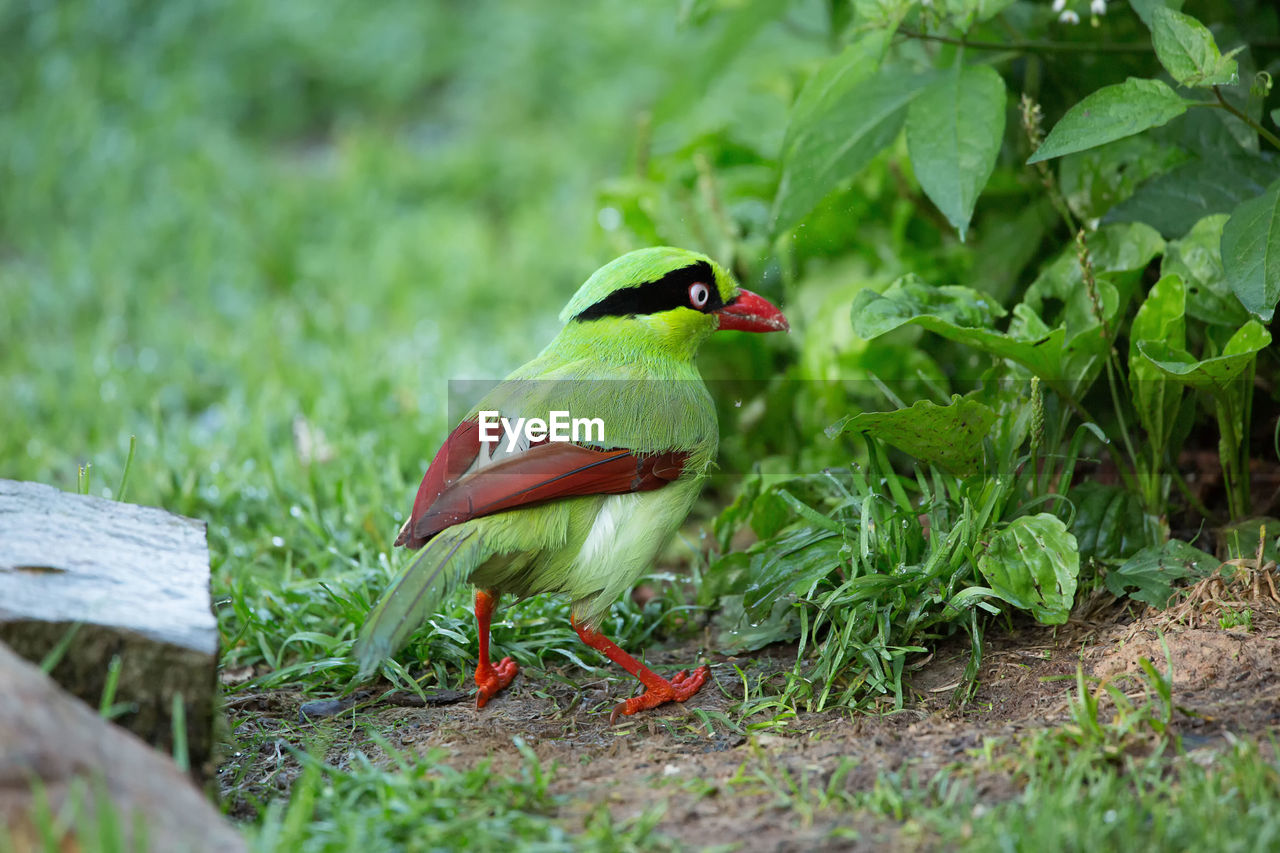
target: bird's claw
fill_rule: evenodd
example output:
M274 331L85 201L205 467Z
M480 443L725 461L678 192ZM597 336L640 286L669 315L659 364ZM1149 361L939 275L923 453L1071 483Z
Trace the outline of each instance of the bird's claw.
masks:
M477 667L475 681L477 686L476 699L476 705L477 709L483 708L489 700L511 683L518 671L518 667L510 657L505 657L495 665L486 661Z
M630 715L671 702L683 702L698 692L709 676L709 667L705 665L695 669L692 673L681 671L660 686L648 688L644 693L618 704L613 710L610 717L610 725L614 724L620 715Z

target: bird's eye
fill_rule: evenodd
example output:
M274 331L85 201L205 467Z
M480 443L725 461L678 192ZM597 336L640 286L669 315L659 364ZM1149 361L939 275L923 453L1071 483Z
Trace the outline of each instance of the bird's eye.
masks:
M710 294L708 286L706 284L698 282L689 286L689 299L692 306L696 309L700 310L706 306L709 300Z

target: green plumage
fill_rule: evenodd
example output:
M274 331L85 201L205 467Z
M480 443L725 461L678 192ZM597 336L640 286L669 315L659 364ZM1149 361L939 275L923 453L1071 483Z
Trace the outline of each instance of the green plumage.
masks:
M356 652L362 678L372 673L380 663L404 645L415 630L435 612L442 597L489 555L475 530L458 527L442 532L421 549L368 615L359 639Z
M579 289L561 315L566 325L541 354L512 373L470 412L497 410L508 416L547 418L554 409L604 421L604 438L592 443L604 448L624 448L645 454L678 451L689 455L678 479L654 491L564 498L472 519L447 528L428 543L390 587L364 623L355 651L362 675L370 674L438 608L443 597L464 579L478 587L523 597L543 593L567 594L579 623L596 626L613 602L646 571L687 515L718 450L718 430L713 403L693 362L699 345L717 328L718 317L682 306L651 313L582 320L573 318L621 289L632 288L697 265L709 265L719 299L727 304L738 296L738 286L724 270L702 255L671 247L630 252L599 270Z

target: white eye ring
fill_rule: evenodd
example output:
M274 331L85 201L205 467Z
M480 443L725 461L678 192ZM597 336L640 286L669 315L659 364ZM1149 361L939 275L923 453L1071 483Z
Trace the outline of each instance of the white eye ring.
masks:
M696 282L689 286L689 299L692 306L696 309L700 310L706 306L709 300L710 294L708 286L700 282Z

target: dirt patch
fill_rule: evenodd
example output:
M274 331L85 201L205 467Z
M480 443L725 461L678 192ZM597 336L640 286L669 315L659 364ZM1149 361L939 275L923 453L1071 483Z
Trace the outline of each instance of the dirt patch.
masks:
M440 748L459 769L490 759L496 772L522 763L513 738L518 735L545 763L558 765L552 792L562 797L561 817L573 826L604 804L618 821L663 808L659 831L679 838L690 847L731 844L747 850L877 849L920 846L922 839L902 836L900 823L866 819L853 825L833 812L798 810L776 783L780 779L821 790L870 791L884 773L912 774L923 781L945 766L972 761L990 739L1010 739L1066 720L1078 665L1099 680L1138 674L1142 657L1163 671L1171 660L1178 731L1195 746L1224 745L1227 735L1262 735L1280 723L1280 628L1242 631L1170 625L1159 614L1134 620L1115 609L1104 619L1074 622L1055 631L1036 625L1004 635L989 634L976 693L964 707L953 706L969 655L967 643L946 644L910 679L911 701L906 710L878 715L842 711L755 716L735 730L744 682L791 669L795 649L777 647L752 656L711 658L712 678L693 701L608 724L609 711L629 687L621 678L596 679L579 669L523 672L509 690L478 712L469 698L440 708L379 707L356 718L378 729L394 747L419 756ZM258 744L227 762L221 775L234 814L249 815L253 804L283 794L298 770L281 743L303 741L308 727L298 722L299 696L273 692L241 700L231 711L239 742ZM350 738L335 745L327 758L340 766L356 748L379 760L381 750L354 726ZM993 772L976 776L979 796L994 803L1016 794L1015 782ZM695 659L694 649L676 649L648 656L656 670L669 673Z

